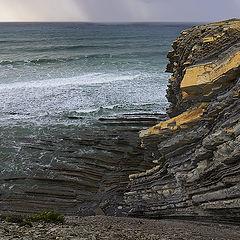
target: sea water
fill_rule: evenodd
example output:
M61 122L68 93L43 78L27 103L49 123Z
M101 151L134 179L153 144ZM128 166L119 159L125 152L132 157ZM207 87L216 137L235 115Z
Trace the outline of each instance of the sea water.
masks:
M166 55L171 48L171 44L182 30L192 26L194 24L166 23L105 24L83 23L0 23L0 174L0 178L25 175L32 169L33 165L49 165L53 160L58 161L50 152L27 150L26 145L29 140L40 141L47 138L58 139L63 135L79 138L77 129L83 129L92 125L100 117L120 115L126 113L153 112L164 113L168 104L165 95L169 74L165 72L167 61Z

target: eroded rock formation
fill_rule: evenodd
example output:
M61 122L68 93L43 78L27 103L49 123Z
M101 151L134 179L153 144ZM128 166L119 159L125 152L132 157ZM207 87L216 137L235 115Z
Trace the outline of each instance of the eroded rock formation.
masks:
M168 112L170 119L140 133L141 142L145 152L145 160L155 162L155 167L139 174L130 175L129 191L125 193L126 201L130 208L130 214L137 216L156 217L206 217L210 219L240 221L240 19L233 19L226 21L199 26L183 31L179 37L172 45L173 49L169 52L168 57L170 62L167 67L167 71L173 73L168 86L167 95L170 105Z
M49 134L38 138L30 138L22 139L21 147L26 153L28 150L31 155L31 161L27 167L29 170L27 174L15 173L0 179L0 214L4 215L13 214L30 214L38 212L53 210L60 212L67 215L93 215L97 214L120 215L125 211L123 205L123 195L129 182L128 177L133 172L146 170L151 163L143 161L143 152L140 146L138 135L139 131L156 123L162 119L166 118L166 115L155 113L144 113L124 114L120 116L111 116L104 118L100 118L95 124L88 127L76 129L76 136L69 136L68 130L63 129L62 134L57 137L53 137ZM51 159L51 162L44 163L44 155Z

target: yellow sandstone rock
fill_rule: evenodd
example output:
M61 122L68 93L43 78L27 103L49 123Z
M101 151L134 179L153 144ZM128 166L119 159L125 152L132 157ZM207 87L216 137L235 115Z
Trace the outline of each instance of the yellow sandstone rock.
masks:
M205 109L208 105L208 103L202 103L194 108L183 113L179 115L164 122L162 122L149 129L141 131L140 133L140 137L144 137L150 135L155 135L160 134L165 130L175 131L176 130L180 128L185 129L189 127L188 124L191 123L201 120L201 115L204 113Z
M191 62L189 61L186 62L182 65L186 66L191 64Z
M203 38L203 43L213 42L215 40L214 37L205 37L207 38Z
M186 93L189 95L193 94L194 95L198 95L199 93L203 94L203 95L208 93L211 88L216 87L213 85L212 87L206 88L206 85L215 83L227 74L231 70L240 66L240 51L238 51L226 59L204 64L192 66L186 68L186 72L180 86L182 90L183 92L184 90L183 98L186 97ZM228 81L231 81L231 75L228 76ZM204 93L204 90L208 90L206 91Z
M203 43L213 42L213 41L217 40L217 39L222 37L225 33L224 32L220 34L214 34L214 36L206 37L202 39Z
M183 99L189 96L189 94L184 91L182 91L182 97Z
M176 81L176 78L174 77L172 77L168 80L172 81Z

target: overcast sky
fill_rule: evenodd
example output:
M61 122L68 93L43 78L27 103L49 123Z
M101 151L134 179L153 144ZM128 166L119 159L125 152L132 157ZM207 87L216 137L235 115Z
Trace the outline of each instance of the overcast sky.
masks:
M152 21L194 21L207 22L233 18L240 18L240 0L0 0L0 21L80 21L103 22L111 22Z

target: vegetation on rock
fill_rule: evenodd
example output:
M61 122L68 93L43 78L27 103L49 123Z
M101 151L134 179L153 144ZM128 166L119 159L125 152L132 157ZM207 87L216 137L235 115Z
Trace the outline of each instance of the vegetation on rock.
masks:
M45 211L39 214L35 214L35 216L33 217L28 217L27 220L37 222L35 221L40 221L56 223L62 223L63 225L64 221L64 215L61 214L57 212L51 211L47 212Z
M27 226L32 227L32 223L28 220L23 218L24 217L18 216L9 216L5 218L6 222L12 223L16 223L20 226Z
M5 222L16 223L20 225L18 226L28 226L32 227L32 222L42 221L48 223L59 223L63 224L65 220L64 215L61 214L57 212L51 211L47 211L49 212L44 211L44 212L37 214L33 215L35 216L30 216L25 218L21 216L7 216L5 220L7 221Z

